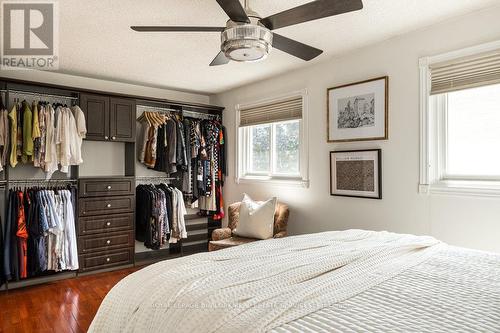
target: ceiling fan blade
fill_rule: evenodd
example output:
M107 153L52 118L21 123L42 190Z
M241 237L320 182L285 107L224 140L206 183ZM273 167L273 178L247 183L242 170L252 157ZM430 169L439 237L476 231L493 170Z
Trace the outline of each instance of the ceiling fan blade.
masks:
M299 6L265 18L261 19L260 22L269 29L272 30L322 18L341 14L362 9L363 5L362 0L318 0Z
M210 64L210 66L214 66L223 65L229 63L230 61L224 54L221 50L219 53L213 60Z
M243 22L250 23L250 21L244 9L239 0L217 0L217 2L222 8L233 22Z
M220 32L224 31L225 27L206 27L184 26L131 26L131 29L138 32Z
M283 36L275 33L273 33L273 47L306 61L312 60L318 56L323 53L323 51Z

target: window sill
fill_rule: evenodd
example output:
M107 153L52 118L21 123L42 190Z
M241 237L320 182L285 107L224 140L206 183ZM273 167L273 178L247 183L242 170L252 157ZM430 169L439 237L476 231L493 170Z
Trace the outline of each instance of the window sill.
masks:
M279 178L263 176L246 176L235 179L237 184L263 184L275 186L292 187L296 187L309 188L309 181L301 178Z
M419 193L424 194L454 195L456 195L486 197L500 197L500 181L481 181L464 180L460 181L443 181L432 184L419 184Z

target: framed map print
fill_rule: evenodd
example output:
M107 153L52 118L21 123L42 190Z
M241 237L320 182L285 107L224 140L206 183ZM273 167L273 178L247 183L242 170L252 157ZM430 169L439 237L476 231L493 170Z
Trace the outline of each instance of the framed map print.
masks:
M376 199L382 199L382 181L381 158L381 149L374 149L372 150L334 151L330 152L330 195L336 196L358 197Z
M327 128L328 142L370 141L371 140L384 140L388 139L388 85L389 79L387 76L330 88L329 88L327 98L328 109L327 114Z

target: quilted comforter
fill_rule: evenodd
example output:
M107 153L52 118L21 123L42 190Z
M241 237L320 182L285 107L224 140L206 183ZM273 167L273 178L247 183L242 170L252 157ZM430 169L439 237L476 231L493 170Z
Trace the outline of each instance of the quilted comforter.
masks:
M367 332L500 332L500 255L451 247L430 237L357 230L337 231L262 241L215 252L199 254L158 263L145 268L123 279L106 296L91 325L89 332Z

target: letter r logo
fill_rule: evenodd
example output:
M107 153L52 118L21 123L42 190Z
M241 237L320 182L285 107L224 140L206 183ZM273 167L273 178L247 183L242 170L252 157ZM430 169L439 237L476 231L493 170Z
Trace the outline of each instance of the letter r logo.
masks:
M3 28L3 54L11 56L13 55L20 56L33 56L54 55L54 3L43 3L37 2L31 3L12 1L5 1L2 6Z

